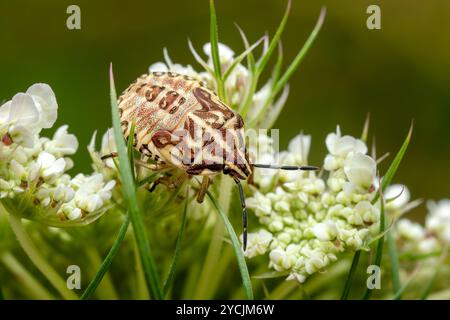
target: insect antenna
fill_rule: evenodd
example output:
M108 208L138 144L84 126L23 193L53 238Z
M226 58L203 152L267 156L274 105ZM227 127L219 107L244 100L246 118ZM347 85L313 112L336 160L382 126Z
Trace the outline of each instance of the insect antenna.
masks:
M242 210L243 212L242 218L243 236L243 250L246 251L247 243L247 212L246 207L244 194L243 190L242 185L239 180L240 179L234 179L237 185L238 185L240 198Z
M290 170L293 171L299 170L308 171L316 171L320 169L319 167L315 166L302 166L282 165L262 164L253 164L253 167L259 168L272 169Z

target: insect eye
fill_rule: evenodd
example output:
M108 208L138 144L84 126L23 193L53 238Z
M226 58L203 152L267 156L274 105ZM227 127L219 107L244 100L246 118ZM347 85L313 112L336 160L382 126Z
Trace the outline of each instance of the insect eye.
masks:
M228 166L224 166L223 171L224 175L225 173L226 175L231 173L231 168Z

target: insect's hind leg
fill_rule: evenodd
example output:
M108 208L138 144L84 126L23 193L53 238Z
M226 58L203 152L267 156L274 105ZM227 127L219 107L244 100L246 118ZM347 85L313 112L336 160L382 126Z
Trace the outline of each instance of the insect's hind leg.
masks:
M204 200L204 198L210 183L210 180L208 176L203 176L202 182L199 190L197 196L197 201L198 203L202 203Z

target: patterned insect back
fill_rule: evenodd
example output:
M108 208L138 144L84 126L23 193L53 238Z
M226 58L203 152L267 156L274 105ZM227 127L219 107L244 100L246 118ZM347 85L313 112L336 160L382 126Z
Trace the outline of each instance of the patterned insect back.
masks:
M143 154L157 161L161 161L183 169L189 174L198 175L207 175L221 172L225 164L232 166L239 178L245 179L251 172L246 157L244 134L244 124L241 116L222 103L215 93L206 87L204 83L189 77L169 72L154 72L148 75L143 75L127 88L120 97L118 102L123 132L126 138L129 134L131 123L135 122L135 148Z

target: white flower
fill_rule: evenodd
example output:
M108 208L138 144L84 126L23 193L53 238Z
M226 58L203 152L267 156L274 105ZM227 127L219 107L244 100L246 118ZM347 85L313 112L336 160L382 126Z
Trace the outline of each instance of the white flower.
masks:
M36 126L39 119L39 112L31 96L23 93L19 93L14 96L12 100L7 102L0 107L0 133L3 137L2 139L5 143L9 136L10 143L14 142L27 147L32 147L34 143L35 138L34 136L38 130L37 126Z
M235 54L233 50L230 49L227 45L220 43L218 43L218 48L219 58L222 64L223 63L228 64L232 62L232 58L233 59ZM212 65L212 56L211 45L208 41L208 43L204 44L203 49L204 53L209 57L210 64Z
M288 149L289 153L293 155L295 160L294 160L296 164L306 164L307 162L310 147L311 143L311 135L306 135L300 134L296 136L289 142Z
M375 160L370 157L359 152L357 152L351 157L346 160L344 166L344 171L348 180L351 183L347 185L347 189L344 185L344 189L350 193L356 189L357 192L367 192L373 185L376 175L376 164Z
M425 238L425 231L423 227L418 223L412 222L411 220L407 219L401 219L396 223L396 228L398 235L410 241L414 241L416 242L420 241Z
M270 214L272 210L272 201L261 193L260 192L256 192L253 197L248 198L246 199L246 203L247 207L252 209L256 212L254 213L258 216L261 216L270 215Z
M50 180L60 175L64 172L66 164L63 158L56 159L55 156L47 152L44 151L39 154L37 161L37 165L39 169L41 177L45 179Z
M32 97L39 112L39 121L37 125L41 128L51 128L55 122L57 118L57 111L58 107L55 95L49 84L39 83L33 85L29 87L26 93Z
M67 130L69 125L64 125L58 128L53 137L53 139L45 143L45 147L46 151L52 154L57 157L61 157L61 156L74 154L78 148L78 141L75 135L71 134L68 134Z
M314 233L315 237L321 241L330 241L335 239L338 233L338 231L334 222L330 221L326 221L322 223L318 223L313 226L312 231Z
M426 229L436 234L440 238L447 243L450 244L450 199L443 199L438 202L430 201L427 204L429 212L426 219Z
M266 253L273 238L271 233L263 229L256 233L249 233L248 235L247 248L245 254L249 259L258 255L262 255ZM242 234L241 236L241 242L242 240Z
M393 184L395 185L390 185L386 190L384 194L387 203L386 204L386 209L391 210L399 210L401 209L409 202L410 198L410 194L409 190L406 186L399 184Z
M345 136L341 136L341 132L339 126L337 126L336 133L331 133L327 135L326 141L326 145L328 150L330 154L325 158L324 165L324 169L331 171L336 170L342 166L344 160L350 155L356 153L367 154L367 147L363 141L347 135Z

